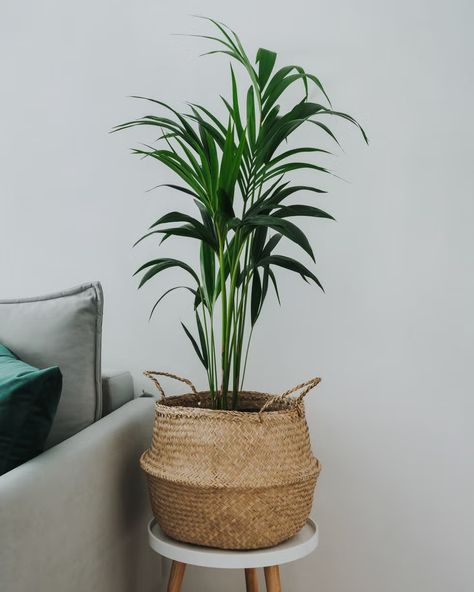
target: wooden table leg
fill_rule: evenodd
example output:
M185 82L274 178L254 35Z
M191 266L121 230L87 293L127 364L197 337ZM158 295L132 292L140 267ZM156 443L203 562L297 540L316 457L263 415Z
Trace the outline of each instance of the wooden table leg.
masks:
M185 572L186 564L178 561L173 561L168 582L167 592L180 592Z
M279 566L278 565L274 566L265 567L264 569L266 585L267 592L281 592L281 587L279 571Z
M245 568L246 592L259 592L257 568Z

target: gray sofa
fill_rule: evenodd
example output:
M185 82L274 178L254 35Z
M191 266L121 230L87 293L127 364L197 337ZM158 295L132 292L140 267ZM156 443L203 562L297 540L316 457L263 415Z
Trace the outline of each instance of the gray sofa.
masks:
M153 418L153 398L134 396L133 381L129 372L103 372L101 368L101 346L103 295L100 283L94 282L64 291L39 297L0 301L0 342L24 361L38 368L59 366L63 379L61 398L43 453L27 462L0 476L0 592L148 592L157 590L160 572L160 559L148 549L146 526L151 515L144 476L139 467L139 456L150 443Z
M105 416L71 437L50 448L37 457L0 477L0 591L5 592L148 592L159 588L160 560L147 546L146 526L150 513L145 480L138 464L139 455L149 444L153 419L153 399L146 397L134 398L131 375L113 372L103 375L103 399Z

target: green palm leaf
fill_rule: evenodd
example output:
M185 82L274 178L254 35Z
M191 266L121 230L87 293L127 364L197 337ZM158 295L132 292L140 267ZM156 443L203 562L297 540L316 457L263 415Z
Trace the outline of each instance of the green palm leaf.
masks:
M208 367L208 362L205 350L201 350L195 339L191 333L185 325L181 322L182 327L191 342L193 347L199 359L203 365L207 369ZM200 318L197 315L196 318Z
M179 260L168 258L160 258L148 262L141 266L135 273L135 275L146 269L149 269L142 278L139 285L139 289L148 281L162 271L170 268L177 267L181 268L188 272L196 281L199 287L200 282L199 278L192 268L187 264Z
M306 251L314 261L314 255L310 244L304 233L294 224L284 219L269 215L256 215L245 219L242 223L243 225L252 227L265 226L273 229L301 247L305 251Z
M197 291L187 286L175 286L165 291L155 303L151 311L149 316L149 320L151 319L156 309L162 300L169 294L179 289L185 289L189 291L196 297Z
M267 257L259 262L259 266L274 265L299 274L305 281L312 280L324 291L323 286L315 275L306 267L295 259L280 255L272 255Z

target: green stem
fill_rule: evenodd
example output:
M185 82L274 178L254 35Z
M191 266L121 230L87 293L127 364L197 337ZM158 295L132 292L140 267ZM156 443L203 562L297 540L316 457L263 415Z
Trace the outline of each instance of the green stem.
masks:
M243 388L250 345L253 332L253 327L251 327L245 354L244 367L240 377L243 345L245 332L245 324L247 312L248 292L250 281L254 273L250 271L244 283L242 299L239 317L239 329L238 340L239 346L238 369L234 374L233 397L237 397L237 392ZM246 270L250 263L251 251L253 242L254 232L247 241L244 259L244 263ZM251 195L251 206L254 202L255 198L255 188L253 188ZM261 183L258 192L257 199L259 199L262 193L263 183Z
M219 259L220 271L221 293L222 315L222 332L221 355L221 367L222 377L220 397L221 398L220 407L227 410L228 371L227 354L227 296L225 272L224 242L220 233L219 234Z
M251 341L253 335L253 331L254 327L252 326L250 330L248 339L247 344L244 362L244 364L241 381L240 389L242 389L243 383L244 383L247 366L248 357Z
M239 298L239 292L237 288L239 265L242 251L246 241L240 244L232 264L228 311L227 322L227 341L232 343L228 351L228 359L229 379L230 375L230 367L232 366L234 376L232 398L232 408L235 409L237 400L235 374L237 368L236 361L241 356L242 343L237 337L237 305ZM240 234L238 230L236 236L236 244L239 244Z
M215 382L214 369L212 364L212 360L211 356L212 352L212 347L207 321L206 310L209 315L209 321L211 324L212 318L212 311L208 310L207 306L203 302L203 315L204 329L205 339L207 354L208 363L207 372L209 385L210 389L211 399L212 406L214 407L215 403Z
M214 324L213 315L210 319L211 341L212 364L215 390L217 390L217 379L218 373L216 353L215 343ZM213 407L216 408L217 404L216 398L214 396Z

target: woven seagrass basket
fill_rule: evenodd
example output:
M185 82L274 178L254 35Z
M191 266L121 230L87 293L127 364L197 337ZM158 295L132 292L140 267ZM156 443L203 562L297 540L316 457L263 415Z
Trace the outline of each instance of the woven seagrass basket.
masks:
M156 403L155 418L151 447L141 456L140 465L147 475L152 510L162 530L173 539L205 546L227 549L253 549L273 546L295 535L303 526L310 512L317 478L320 471L319 461L312 454L308 429L304 413L303 398L321 379L316 378L277 396L256 392L241 392L240 407L243 411L210 410L210 393L197 391L190 381L163 372L146 372L160 391L161 399ZM156 375L170 376L189 384L191 393L166 398ZM303 389L297 398L287 398L290 394Z

